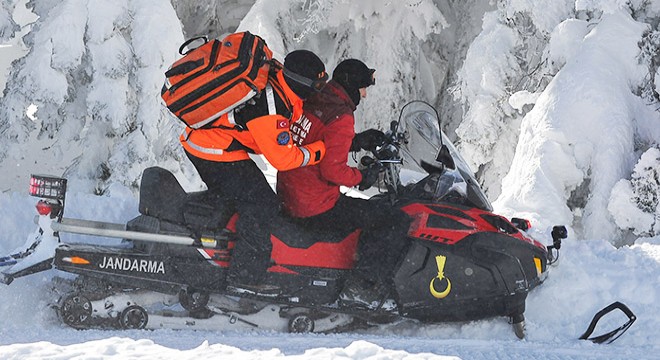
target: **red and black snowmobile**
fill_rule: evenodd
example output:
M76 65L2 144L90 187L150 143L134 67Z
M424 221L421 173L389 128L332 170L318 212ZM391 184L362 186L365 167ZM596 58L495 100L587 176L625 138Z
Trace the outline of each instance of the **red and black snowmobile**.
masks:
M526 234L530 223L521 219L510 220L495 214L465 162L440 130L437 112L428 104L416 101L405 105L398 121L393 121L385 144L374 151L370 160L382 165L381 193L370 199L398 206L414 220L406 235L411 244L395 272L393 298L374 309L346 307L336 298L353 266L361 229L347 229L342 233L323 233L313 229L302 229L283 217L272 227L273 261L269 271L282 290L278 293L249 292L228 288L226 278L234 244L241 241L234 231L236 216L231 208L219 208L202 192L186 193L169 171L156 167L146 169L142 176L138 216L124 225L67 218L63 217L67 180L48 176L32 176L30 193L38 197L39 229L35 240L21 252L0 258L0 281L8 284L15 278L52 268L75 275L68 293L63 294L55 307L64 323L76 328L103 327L128 328L226 328L227 324L295 332L324 332L339 331L358 326L410 319L426 322L465 321L499 316L510 317L517 335L522 338L525 303L528 292L542 282L566 234L564 226L556 226L552 232L553 245L546 246ZM62 232L125 239L112 245L73 244L59 241ZM416 173L421 180L402 184ZM417 171L401 170L403 164Z

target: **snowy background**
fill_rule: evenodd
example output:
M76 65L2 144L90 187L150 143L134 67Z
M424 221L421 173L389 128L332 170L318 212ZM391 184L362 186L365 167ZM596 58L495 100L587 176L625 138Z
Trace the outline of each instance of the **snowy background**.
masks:
M4 86L0 108L0 254L8 253L22 244L33 230L34 200L25 195L30 172L66 176L70 181L66 216L123 223L137 214L137 186L142 169L155 164L172 170L188 191L203 186L175 140L183 125L169 115L158 97L165 69L176 59L176 52L183 39L202 34L217 36L236 30L248 30L263 36L280 60L291 50L305 48L317 52L330 70L345 57L360 58L376 70L377 84L357 111L357 128L386 127L408 100L421 99L438 106L445 130L472 166L499 214L530 218L536 236L548 243L548 230L555 224L567 224L570 233L558 264L544 284L529 295L527 303L527 340L517 341L505 319L429 326L405 322L391 327L341 335L293 335L231 329L214 333L183 331L76 331L61 326L48 307L51 271L0 288L0 358L192 358L202 356L224 356L236 358L338 358L589 359L660 358L660 160L659 68L660 60L660 0L463 0L401 0L396 2L331 0L223 0L217 1L137 0L35 0L9 0L0 2L0 86ZM596 345L578 340L596 311L615 301L627 303L639 319L624 336L611 345Z

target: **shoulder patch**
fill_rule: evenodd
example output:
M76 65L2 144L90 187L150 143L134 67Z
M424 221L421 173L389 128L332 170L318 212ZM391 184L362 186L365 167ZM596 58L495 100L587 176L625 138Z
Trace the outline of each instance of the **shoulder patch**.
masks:
M288 129L289 127L289 121L286 119L280 119L282 120L278 120L277 125L277 129Z
M286 145L289 143L290 137L289 133L287 131L283 131L277 135L277 143L280 145Z

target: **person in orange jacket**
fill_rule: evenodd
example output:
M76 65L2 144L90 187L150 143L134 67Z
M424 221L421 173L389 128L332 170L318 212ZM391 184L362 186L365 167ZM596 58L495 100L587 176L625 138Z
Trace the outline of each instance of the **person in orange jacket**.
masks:
M221 203L233 206L238 213L237 232L240 237L234 248L228 276L229 285L239 289L259 292L277 290L268 282L267 275L272 247L269 224L280 211L280 201L268 183L263 173L249 157L250 153L261 154L279 171L287 170L319 163L325 154L324 142L319 141L301 146L294 145L289 129L290 123L299 119L302 114L303 100L312 93L324 87L328 77L323 63L312 51L296 50L286 56L283 66L275 63L268 80L267 88L243 106L222 116L209 126L199 129L186 128L180 139L186 154L207 186L209 193Z

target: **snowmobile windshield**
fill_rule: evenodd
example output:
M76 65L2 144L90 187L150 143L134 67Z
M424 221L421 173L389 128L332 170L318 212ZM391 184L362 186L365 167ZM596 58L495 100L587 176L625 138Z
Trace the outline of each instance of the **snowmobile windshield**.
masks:
M444 196L452 192L456 192L459 196L467 196L467 185L465 181L461 175L457 170L446 169L438 181L438 185L436 193L437 196Z
M401 152L404 159L404 167L410 170L430 174L426 178L418 183L427 192L427 197L435 201L447 201L447 197L450 193L452 199L457 200L457 197L462 197L461 201L453 202L464 203L492 212L492 206L476 180L471 169L445 134L440 130L438 114L433 107L423 101L414 101L405 105L402 111L396 131L404 136L405 140L401 148ZM455 169L451 169L444 164L437 160L438 153L443 144L447 147L455 165ZM429 168L437 169L429 172ZM423 189L416 189L417 192Z

